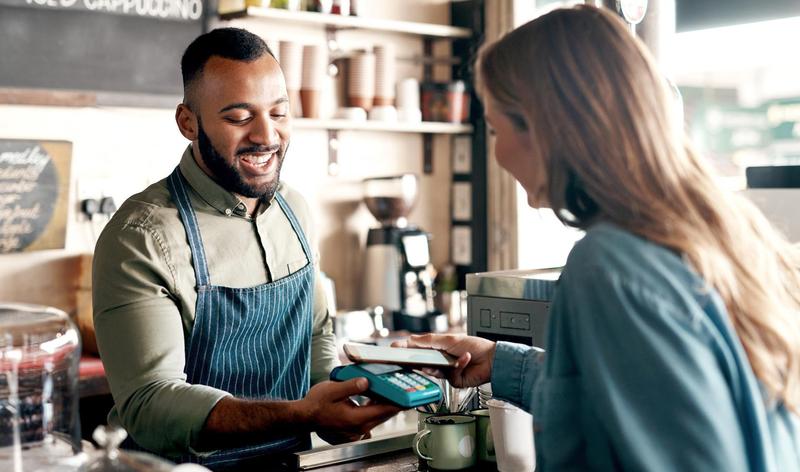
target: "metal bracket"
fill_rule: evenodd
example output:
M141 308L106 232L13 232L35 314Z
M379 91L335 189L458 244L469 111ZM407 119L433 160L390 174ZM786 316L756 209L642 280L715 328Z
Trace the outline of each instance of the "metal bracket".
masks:
M338 131L328 129L328 165L327 167L328 175L333 176L337 176L339 171L338 154L339 144L338 135Z
M423 172L428 175L433 173L433 134L429 133L423 133Z
M428 37L424 37L423 42L423 57L433 57L433 42L432 38ZM423 67L423 79L425 82L429 82L433 80L433 62L429 62L425 61Z
M423 172L426 174L432 174L433 170L433 135L430 133L423 133ZM423 57L433 57L433 39L429 37L423 37ZM434 62L423 62L423 79L425 82L429 82L433 80L433 68Z
M328 52L328 65L327 74L332 77L336 77L339 73L339 69L335 62L345 56L337 39L337 29L329 26L325 28L326 38L326 45Z

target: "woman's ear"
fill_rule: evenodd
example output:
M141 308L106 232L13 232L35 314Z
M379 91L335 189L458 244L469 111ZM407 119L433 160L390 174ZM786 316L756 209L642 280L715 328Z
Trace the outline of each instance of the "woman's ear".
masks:
M184 137L191 141L195 141L198 136L198 122L197 117L193 111L185 104L182 103L177 106L175 117L179 130Z
M596 215L599 209L598 205L589 195L579 178L573 170L568 171L564 200L566 208L572 213L579 222L586 222Z

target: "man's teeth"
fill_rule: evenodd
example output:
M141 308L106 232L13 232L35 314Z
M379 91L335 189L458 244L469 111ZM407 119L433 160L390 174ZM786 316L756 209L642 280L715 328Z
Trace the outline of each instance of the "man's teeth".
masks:
M265 165L269 161L273 154L271 153L266 155L252 156L253 155L241 157L243 160L253 165Z

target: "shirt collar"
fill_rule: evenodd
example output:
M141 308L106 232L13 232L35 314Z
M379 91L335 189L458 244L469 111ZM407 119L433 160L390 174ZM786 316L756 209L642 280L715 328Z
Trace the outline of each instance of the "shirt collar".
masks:
M179 166L181 172L195 192L209 205L221 213L230 216L235 216L246 217L246 206L238 197L221 186L203 171L196 162L194 158L191 145L188 145L183 154ZM256 216L260 215L268 208L273 205L269 205L259 204L256 211Z

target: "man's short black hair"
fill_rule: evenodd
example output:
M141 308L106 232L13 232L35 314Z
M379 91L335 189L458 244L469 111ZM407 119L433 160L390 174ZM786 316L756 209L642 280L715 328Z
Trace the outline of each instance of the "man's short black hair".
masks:
M262 38L246 30L238 28L227 27L215 29L196 38L186 49L181 60L181 67L184 90L184 94L192 82L200 75L205 65L212 56L218 56L228 59L250 62L268 54L275 57Z

